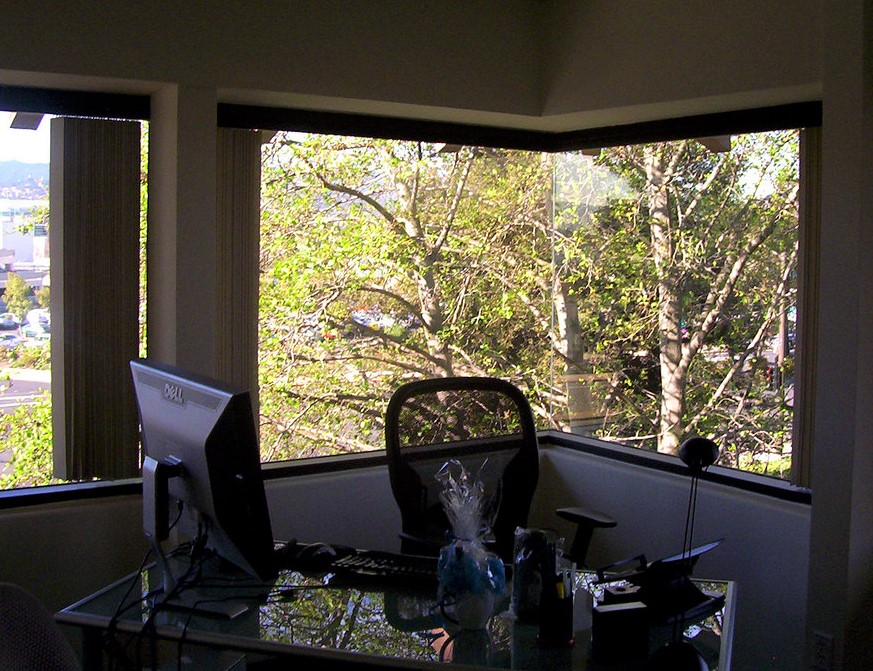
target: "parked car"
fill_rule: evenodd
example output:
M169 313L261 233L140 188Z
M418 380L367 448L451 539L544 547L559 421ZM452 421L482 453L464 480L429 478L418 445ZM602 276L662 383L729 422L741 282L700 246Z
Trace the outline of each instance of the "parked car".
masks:
M51 320L49 311L45 309L38 308L28 311L25 319L28 323L41 325L47 330L49 330Z
M42 332L44 333L39 333L32 337L24 341L23 344L29 347L44 347L50 345L51 335L47 332Z
M18 318L13 313L5 312L0 315L0 330L5 331L18 329L20 325Z
M49 334L49 329L42 325L28 322L22 325L19 330L22 336L28 338L36 338L44 334Z
M16 347L21 344L21 340L17 334L13 333L5 332L0 334L0 347L7 349L12 349Z

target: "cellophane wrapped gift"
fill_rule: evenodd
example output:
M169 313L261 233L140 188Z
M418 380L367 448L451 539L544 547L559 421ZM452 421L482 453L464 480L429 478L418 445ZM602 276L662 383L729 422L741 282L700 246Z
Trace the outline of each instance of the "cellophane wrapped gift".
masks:
M488 500L481 479L470 475L460 462L452 460L443 465L436 477L443 487L440 497L452 529L453 540L441 550L438 564L440 601L463 629L475 629L484 627L493 611L496 600L504 591L506 585L503 561L485 547L485 537L490 530L486 515Z

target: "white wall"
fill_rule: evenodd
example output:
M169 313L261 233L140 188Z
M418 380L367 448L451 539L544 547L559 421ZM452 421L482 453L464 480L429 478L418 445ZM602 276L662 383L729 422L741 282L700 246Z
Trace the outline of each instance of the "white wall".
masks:
M281 540L296 540L304 543L318 541L399 552L398 532L401 527L400 517L391 492L387 470L384 466L268 481L267 488L274 537Z
M693 574L698 577L737 581L737 605L732 670L737 671L793 670L803 668L803 648L806 605L810 506L783 501L721 485L701 481L694 534L695 545L724 537L724 543L700 559ZM690 482L686 477L557 447L543 450L541 480L535 500L532 523L559 528L567 538L572 538L572 527L552 514L556 508L581 504L611 514L618 522L617 528L596 530L588 562L593 568L643 553L649 561L681 551Z
M456 1L438 0L429 3L301 0L269 4L234 1L217 3L199 0L182 3L166 0L132 4L98 0L49 0L29 9L17 5L4 6L0 68L11 71L78 75L222 89L237 96L263 94L317 96L346 100L366 100L498 111L515 114L536 114L539 108L537 81L538 56L531 43L539 3L511 0L496 6L489 0Z
M585 123L599 125L646 119L665 114L713 111L811 98L820 92L820 1L738 0L728 3L690 3L679 0L653 0L632 5L608 1L538 0L433 0L428 3L306 0L257 6L238 0L217 4L203 0L181 3L165 0L133 4L99 0L45 0L37 5L11 3L3 12L0 82L37 85L55 81L67 85L154 91L166 83L217 89L219 100L253 102L547 128Z
M819 349L814 437L813 489L814 493L811 536L809 620L807 645L811 648L819 632L834 639L833 669L873 669L873 630L870 626L873 594L873 411L873 261L873 84L873 0L828 3L824 4L831 18L826 24L824 69L822 186L821 287L818 320Z
M629 4L602 0L579 2L567 0L554 3L545 34L549 34L544 61L545 95L543 113L554 117L553 122L585 127L680 116L722 109L736 109L819 98L821 91L821 4L819 0L736 2L692 2L673 0Z
M34 236L31 232L24 233L21 229L27 222L24 215L17 213L10 221L2 220L0 232L0 248L13 251L16 262L28 263L34 261ZM10 201L0 201L0 209Z

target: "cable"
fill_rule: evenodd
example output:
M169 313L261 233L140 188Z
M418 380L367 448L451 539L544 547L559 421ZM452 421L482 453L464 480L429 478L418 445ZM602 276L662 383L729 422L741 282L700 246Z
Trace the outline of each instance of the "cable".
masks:
M151 612L135 638L136 650L136 669L142 669L142 642L146 635L149 641L150 649L154 661L156 661L157 647L156 625L155 620L158 615L166 609L164 604L179 596L185 589L191 586L193 575L202 569L202 559L196 560L194 556L198 546L196 539L191 545L189 556L190 563L186 571L178 580L175 588L163 597L160 601L156 601L151 607Z
M128 586L118 603L114 611L103 637L103 647L109 655L109 670L113 669L116 656L113 651L126 659L126 645L122 647L118 645L115 635L117 626L122 614L134 607L142 604L152 598L158 593L160 588L151 589L144 595L125 604L133 589L146 573L146 567L149 557L153 554L151 548L145 553L138 569L132 575Z
M142 597L138 600L133 601L125 606L124 603L130 595L134 587L141 578L151 553L149 549L144 555L139 568L132 576L127 589L122 596L115 609L104 634L102 643L104 650L110 653L108 670L114 671L115 654L112 654L114 649L123 654L124 650L119 646L115 636L115 632L120 615L135 605L142 603Z

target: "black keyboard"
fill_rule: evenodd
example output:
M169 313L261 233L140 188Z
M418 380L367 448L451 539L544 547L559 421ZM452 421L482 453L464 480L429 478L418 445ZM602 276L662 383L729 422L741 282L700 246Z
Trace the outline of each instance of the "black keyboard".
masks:
M354 553L337 557L331 564L330 570L338 574L349 574L354 577L404 583L425 588L435 586L437 582L437 557L408 555L372 550L359 550Z

